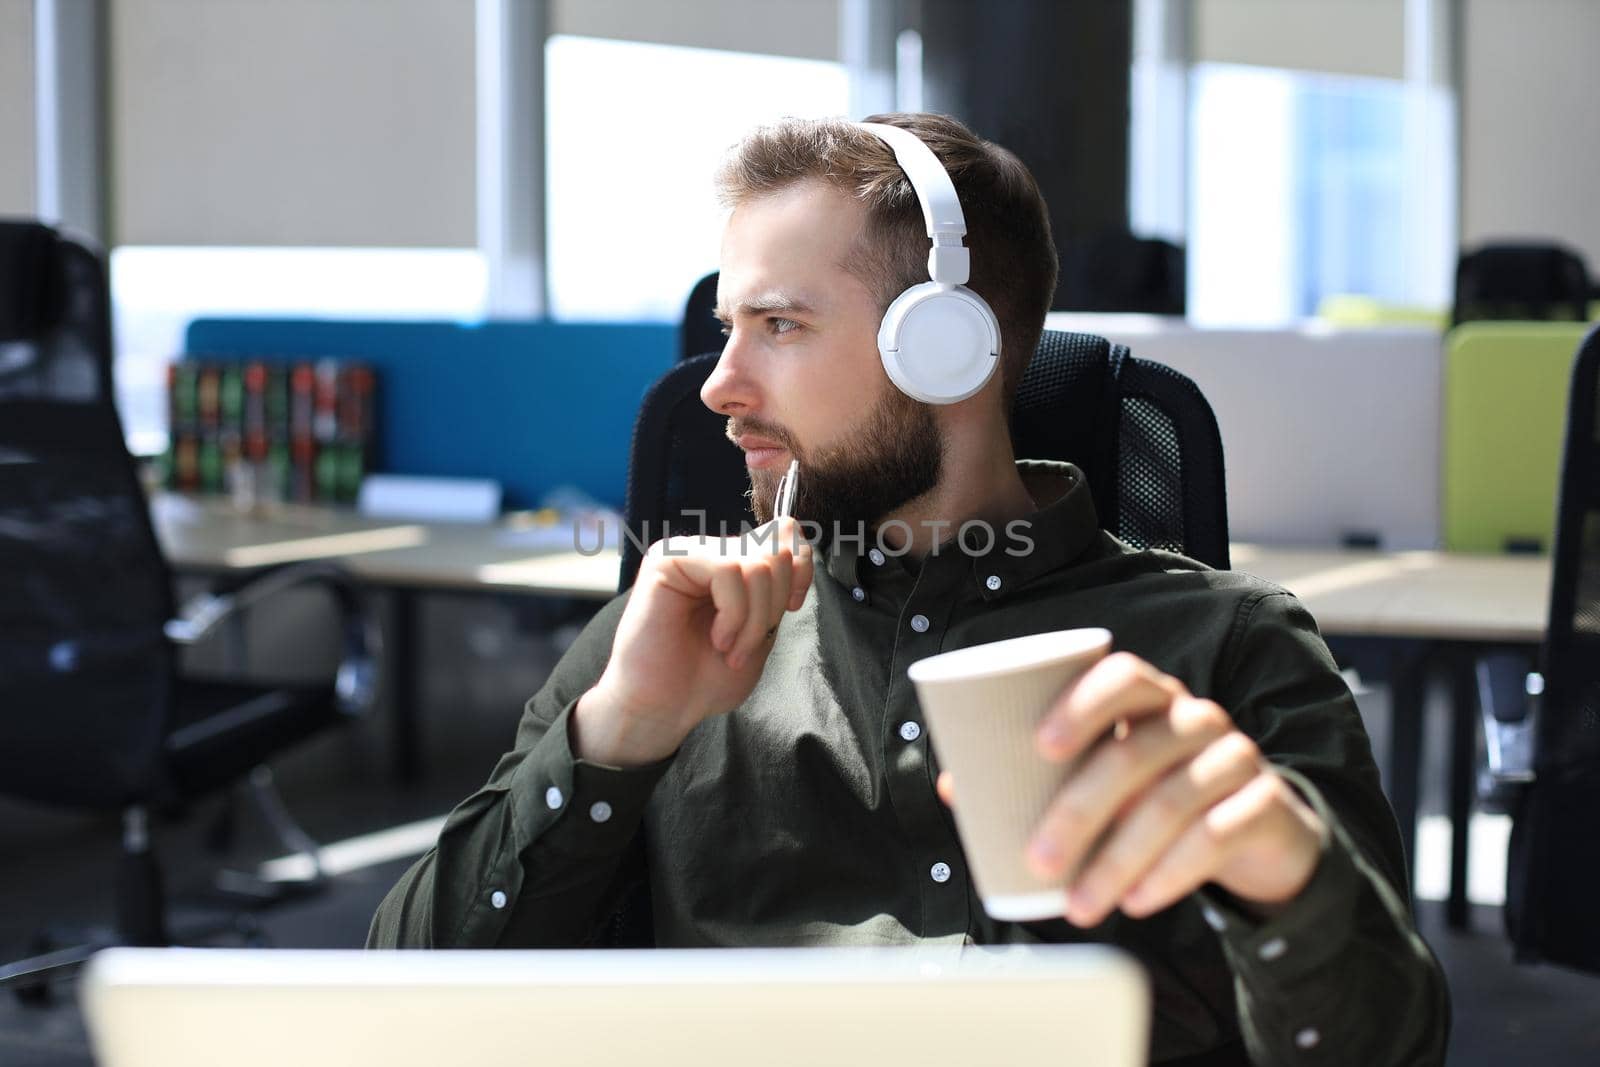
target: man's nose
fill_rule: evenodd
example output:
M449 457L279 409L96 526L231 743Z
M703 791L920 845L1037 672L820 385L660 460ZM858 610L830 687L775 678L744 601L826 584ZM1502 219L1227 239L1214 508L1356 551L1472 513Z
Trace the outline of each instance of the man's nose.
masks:
M730 415L747 414L758 408L760 393L748 362L748 354L736 331L729 339L711 374L702 387L700 394L703 403L714 412Z

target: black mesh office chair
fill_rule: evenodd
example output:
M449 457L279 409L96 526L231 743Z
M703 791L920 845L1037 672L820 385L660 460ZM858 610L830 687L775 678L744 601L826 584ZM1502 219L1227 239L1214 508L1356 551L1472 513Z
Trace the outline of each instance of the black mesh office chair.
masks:
M1018 457L1071 460L1085 470L1103 526L1134 546L1175 550L1222 570L1229 567L1223 454L1214 416L1202 393L1185 377L1161 365L1133 358L1125 347L1091 335L1046 331L1019 387L1012 414L1013 442ZM722 436L726 420L705 407L698 394L719 356L708 352L673 366L646 394L634 429L624 521L632 536L623 538L620 589L631 586L643 556L638 546L675 534L736 530L753 519L746 496L748 480L740 453Z
M1085 470L1103 527L1134 547L1173 550L1217 569L1230 569L1223 451L1215 416L1202 393L1187 377L1161 364L1132 357L1127 347L1093 335L1046 330L1021 382L1012 409L1013 446L1018 457L1071 460Z
M30 222L0 220L0 591L0 793L43 804L123 812L123 853L117 877L118 923L112 936L0 968L0 983L37 994L104 943L163 944L168 940L163 893L147 812L243 783L286 844L301 851L313 847L281 810L262 761L307 736L366 711L377 676L377 632L338 573L325 565L283 568L214 591L176 618L169 570L161 554L112 397L110 311L104 264L93 251L50 228ZM175 645L197 641L225 617L284 588L311 582L330 591L343 618L343 657L335 682L312 686L256 686L184 677L177 669Z
M1061 275L1056 306L1062 310L1121 312L1182 316L1186 308L1186 255L1183 247L1161 239L1141 238L1126 231L1063 239L1060 243Z
M726 340L721 331L721 323L714 317L719 272L713 271L696 283L687 299L680 329L679 360L710 352L721 352Z
M1541 650L1542 691L1535 700L1533 777L1516 812L1508 871L1506 923L1521 961L1543 960L1600 973L1600 439L1600 327L1590 331L1577 353L1572 379L1554 548L1552 593L1546 637Z
M1557 244L1490 244L1458 258L1451 325L1483 320L1587 320L1591 287L1586 265L1578 254Z

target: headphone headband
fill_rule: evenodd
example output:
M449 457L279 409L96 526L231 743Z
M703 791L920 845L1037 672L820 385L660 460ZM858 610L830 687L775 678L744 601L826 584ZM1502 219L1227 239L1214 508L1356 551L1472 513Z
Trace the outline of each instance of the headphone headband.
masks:
M919 200L931 245L927 266L931 281L911 286L889 303L879 327L878 348L886 375L902 392L926 404L952 404L976 395L991 378L999 362L1001 336L993 311L982 297L965 286L970 274L969 250L961 243L967 227L952 179L930 147L908 129L880 123L859 123L860 127L888 144Z
M918 198L932 245L929 257L929 274L932 281L945 285L964 285L968 280L970 269L968 250L963 247L962 238L967 232L963 214L956 191L947 171L930 148L911 131L892 125L877 123L857 123L859 127L875 135L890 147Z

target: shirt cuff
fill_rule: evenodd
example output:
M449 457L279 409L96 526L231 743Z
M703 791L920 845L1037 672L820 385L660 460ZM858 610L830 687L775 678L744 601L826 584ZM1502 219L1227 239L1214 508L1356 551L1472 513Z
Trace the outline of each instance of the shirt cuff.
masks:
M1315 787L1297 772L1278 766L1275 771L1288 781L1318 814L1325 828L1320 857L1309 882L1281 912L1265 919L1249 913L1243 904L1217 886L1207 886L1196 892L1204 919L1218 934L1233 971L1252 990L1282 989L1319 970L1344 952L1352 936L1363 879L1354 859L1354 849L1335 816Z
M575 758L572 752L569 733L570 720L577 703L576 699L567 704L541 740L516 769L511 779L512 816L518 854L536 844L558 846L563 853L578 857L615 855L632 840L653 790L672 763L673 757L636 768L618 768Z

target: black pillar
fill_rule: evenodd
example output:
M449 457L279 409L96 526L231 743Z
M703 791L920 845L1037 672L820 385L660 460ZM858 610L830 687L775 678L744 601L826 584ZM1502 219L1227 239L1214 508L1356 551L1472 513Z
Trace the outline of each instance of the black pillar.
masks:
M1128 229L1129 80L1132 52L1132 0L923 0L913 8L923 44L924 100L928 110L950 114L971 126L979 135L1013 150L1032 171L1050 209L1052 231L1058 243ZM1074 306L1069 294L1059 289L1053 307Z

